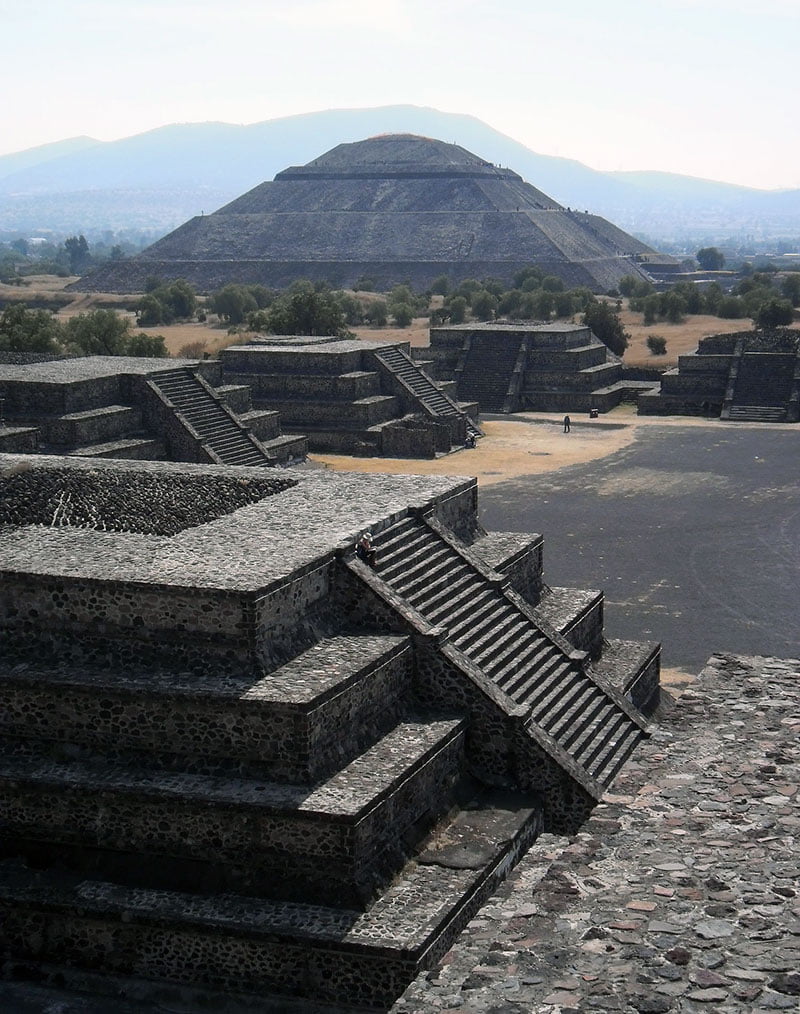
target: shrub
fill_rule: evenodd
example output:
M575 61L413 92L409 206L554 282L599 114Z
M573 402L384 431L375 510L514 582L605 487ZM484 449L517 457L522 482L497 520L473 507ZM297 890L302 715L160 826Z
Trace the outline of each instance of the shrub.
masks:
M664 337L657 335L649 335L646 340L646 344L648 349L652 355L657 356L665 355L667 351L667 343Z
M177 354L178 358L195 359L202 359L207 350L207 345L205 341L198 340L184 344L179 350Z
M753 319L757 326L763 328L772 328L791 324L793 317L793 308L790 300L773 297L762 303L758 309Z

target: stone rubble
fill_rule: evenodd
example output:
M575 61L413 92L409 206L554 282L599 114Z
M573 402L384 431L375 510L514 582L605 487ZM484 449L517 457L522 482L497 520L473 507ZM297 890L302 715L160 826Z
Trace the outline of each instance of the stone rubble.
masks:
M712 657L694 686L663 704L652 738L640 746L579 834L569 839L542 835L505 884L472 921L439 966L418 977L392 1008L394 1014L473 1012L491 1014L586 1014L590 1012L756 1014L800 1008L800 661L718 655Z

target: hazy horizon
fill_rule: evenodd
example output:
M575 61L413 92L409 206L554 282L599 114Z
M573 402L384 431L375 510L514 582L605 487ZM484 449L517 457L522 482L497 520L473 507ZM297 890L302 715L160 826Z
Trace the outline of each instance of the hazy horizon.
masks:
M419 0L297 0L287 7L272 0L230 0L225 6L209 0L120 0L112 6L99 0L43 0L32 8L0 0L4 30L0 43L0 80L8 97L0 137L0 155L80 136L109 142L180 122L250 124L328 109L412 105L473 116L538 153L571 158L600 171L665 172L768 190L800 188L800 133L793 122L794 52L800 33L800 3L778 0L761 16L742 0L672 0L668 8L654 9L626 0L598 5L587 0L562 0L556 10L532 0L500 0L490 9L474 0L443 0L428 8Z

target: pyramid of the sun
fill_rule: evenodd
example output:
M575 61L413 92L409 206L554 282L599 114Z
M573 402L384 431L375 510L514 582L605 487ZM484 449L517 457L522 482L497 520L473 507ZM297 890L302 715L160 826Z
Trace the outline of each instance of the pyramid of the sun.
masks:
M604 290L616 285L621 277L672 262L598 216L565 208L506 168L500 168L454 144L411 135L388 135L340 145L304 166L291 167L212 214L193 218L131 260L111 264L82 279L77 288L110 291L140 291L148 278L185 278L204 292L232 282L285 286L301 276L347 287L369 276L380 290L405 281L423 289L442 273L457 281L469 277L510 279L518 269L534 263L571 286L581 285Z

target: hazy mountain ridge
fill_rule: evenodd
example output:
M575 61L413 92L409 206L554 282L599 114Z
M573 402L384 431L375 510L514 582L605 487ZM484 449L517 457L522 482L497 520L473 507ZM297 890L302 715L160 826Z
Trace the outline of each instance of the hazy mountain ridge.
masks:
M626 229L643 231L665 239L685 233L800 235L800 190L766 191L656 171L604 173L576 161L534 152L474 117L411 106L392 106L375 109L332 110L271 120L245 126L223 123L173 124L114 142L75 138L0 157L0 230L31 234L31 230L67 231L134 228L168 231L190 217L212 211L291 165L302 165L340 143L384 133L410 132L453 142L497 164L510 167L563 205L600 214Z

